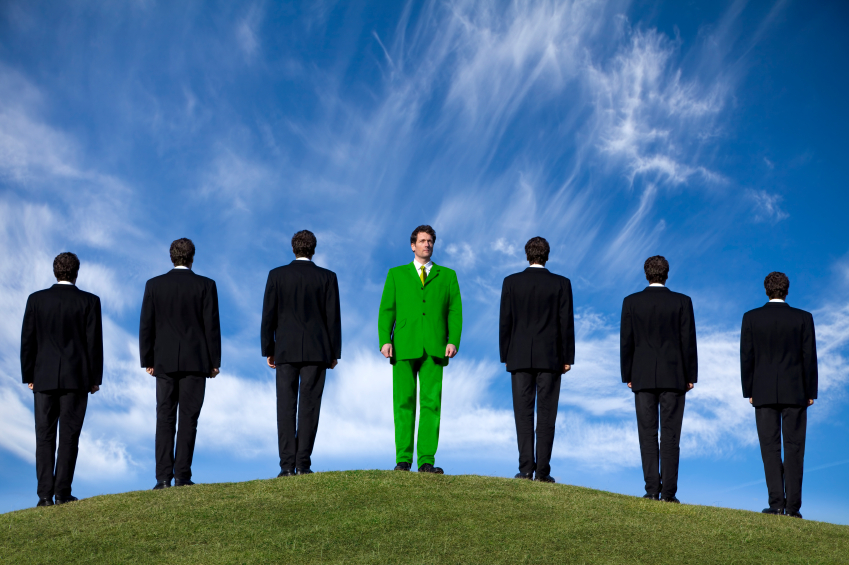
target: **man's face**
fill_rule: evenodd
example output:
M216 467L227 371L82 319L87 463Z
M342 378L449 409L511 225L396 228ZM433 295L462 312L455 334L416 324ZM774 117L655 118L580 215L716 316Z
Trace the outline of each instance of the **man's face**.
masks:
M430 260L433 252L433 248L434 244L433 239L430 235L425 232L421 232L417 235L417 239L415 243L411 244L411 248L420 262L425 263Z

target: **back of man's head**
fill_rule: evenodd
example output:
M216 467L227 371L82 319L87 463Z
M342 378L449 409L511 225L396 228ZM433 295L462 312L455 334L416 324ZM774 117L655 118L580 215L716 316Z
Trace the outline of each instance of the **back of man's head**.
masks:
M187 238L180 238L171 243L170 250L170 255L172 263L175 267L182 266L190 266L193 262L195 251L195 247L192 241Z
M80 261L74 253L68 252L62 252L54 259L53 266L54 275L58 281L74 282L77 278L80 265Z
M308 230L302 230L293 235L291 242L293 251L297 258L305 257L311 259L314 255L317 244L317 240L314 234Z
M527 259L530 264L534 264L545 265L549 259L550 247L546 239L542 237L538 236L530 239L525 246L525 251Z
M764 281L764 287L770 299L785 299L789 291L790 280L783 272L771 272L766 277Z
M646 278L650 284L664 284L668 278L669 268L669 262L662 256L659 255L650 257L644 262L644 269Z

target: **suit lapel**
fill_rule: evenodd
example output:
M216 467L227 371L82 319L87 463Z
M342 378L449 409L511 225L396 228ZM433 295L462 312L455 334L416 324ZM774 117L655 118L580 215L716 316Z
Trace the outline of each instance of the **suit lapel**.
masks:
M433 279L437 277L440 272L440 268L433 262L431 270L427 277L425 281L425 286L429 285Z

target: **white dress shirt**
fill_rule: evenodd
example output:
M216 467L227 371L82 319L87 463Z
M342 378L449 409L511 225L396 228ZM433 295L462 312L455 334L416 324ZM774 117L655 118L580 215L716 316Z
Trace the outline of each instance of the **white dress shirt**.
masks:
M661 283L652 283L648 286L653 287L665 287L665 285Z
M545 268L545 266L544 265L536 264L532 264L528 267L537 268Z
M781 299L770 299L769 302L774 302L785 303L785 300Z
M297 256L296 261L300 260L301 261L313 261L309 258L305 257L298 257Z
M56 285L57 284L64 285L73 285L75 284L69 281L57 281Z
M421 275L421 267L424 266L425 270L426 276L429 276L431 270L433 265L432 261L428 261L425 265L420 264L417 259L414 259L413 263L415 267L417 274Z

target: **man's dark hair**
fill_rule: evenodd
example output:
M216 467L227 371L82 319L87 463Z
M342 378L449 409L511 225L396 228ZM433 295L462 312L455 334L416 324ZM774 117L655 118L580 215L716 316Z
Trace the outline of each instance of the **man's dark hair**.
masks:
M170 254L171 260L174 266L187 266L193 262L195 251L195 247L192 241L187 238L181 238L172 242L170 249Z
M668 261L662 256L653 256L647 259L644 264L644 269L646 277L650 284L658 283L663 284L665 283L668 277L669 265Z
M427 225L420 225L414 229L411 235L410 240L410 244L415 244L417 240L418 234L422 232L429 234L432 237L434 245L436 240L436 236L435 232L431 226Z
M530 239L525 246L525 251L527 259L531 264L536 264L545 265L548 260L550 251L550 247L546 239L538 236Z
M73 282L77 277L80 265L80 261L74 253L68 252L62 252L54 259L53 266L53 271L57 281L62 281Z
M790 282L788 277L783 272L771 272L766 277L764 281L764 287L770 299L785 299L789 291Z
M297 257L306 257L311 259L315 253L317 242L315 235L310 230L302 230L293 235L291 242L293 251Z

